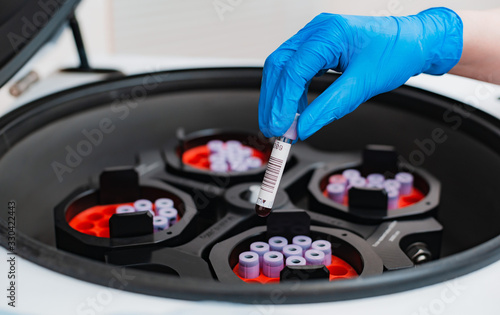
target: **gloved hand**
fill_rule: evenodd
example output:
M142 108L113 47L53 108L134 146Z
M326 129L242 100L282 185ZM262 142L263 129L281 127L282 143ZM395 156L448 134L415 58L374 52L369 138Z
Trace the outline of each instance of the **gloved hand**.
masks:
M376 17L339 15L324 13L317 16L294 36L284 43L265 60L259 105L259 126L265 137L280 136L286 132L292 123L296 112L301 113L298 124L298 135L303 141L324 126L355 110L359 105L375 95L392 90L403 84L412 76L424 73L439 75L447 72L460 60L463 43L463 26L460 17L454 12L445 8L433 8L412 16L400 17ZM307 90L312 77L325 73L329 69L344 73L308 106L307 101Z

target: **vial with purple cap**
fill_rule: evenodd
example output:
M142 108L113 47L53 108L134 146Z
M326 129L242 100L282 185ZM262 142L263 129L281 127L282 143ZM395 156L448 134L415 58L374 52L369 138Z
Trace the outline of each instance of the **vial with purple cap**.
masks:
M262 263L263 255L271 250L269 244L264 242L258 241L259 242L255 242L251 243L250 247L250 251L257 253L259 256L259 260L261 267L262 265Z
M342 172L342 176L343 176L346 178L348 186L349 185L350 185L352 180L356 178L362 177L359 171L355 169L347 169Z
M289 244L285 246L284 246L282 250L282 252L285 257L286 258L292 256L302 256L303 252L302 247L298 246L300 245L293 244Z
M304 257L306 259L307 265L323 265L324 263L325 258L325 254L321 251L313 249L310 249L305 252Z
M332 256L331 258L332 253L331 244L329 241L323 240L317 240L312 243L311 248L311 249L318 250L324 253L325 257L324 258L324 265L326 266L330 265L332 261Z
M385 180L385 178L382 174L376 173L371 173L373 174L369 174L366 178L368 184L378 184L382 185Z
M256 278L260 275L259 256L257 253L251 251L242 252L239 256L239 262L238 273L240 277L247 279L252 279Z
M288 240L286 238L279 236L273 236L275 237L271 237L268 242L270 246L270 250L273 251L277 251L281 252L286 245L288 244Z
M133 206L125 205L121 205L116 208L116 212L117 214L126 213L132 213L136 211L134 207Z
M281 270L284 268L284 258L282 253L275 251L271 251L264 254L263 259L262 273L266 276L272 278L278 278L280 275Z
M290 256L288 257L287 257L285 262L286 266L305 266L306 264L306 260L304 257L300 256Z
M292 243L293 244L300 246L303 250L304 251L308 250L311 246L312 242L312 240L310 237L303 235L298 235L294 237L293 236Z
M395 179L401 184L400 191L400 195L404 196L405 195L411 194L413 187L413 181L414 179L412 174L405 172L401 172L396 174Z
M331 183L327 185L326 189L329 199L330 199L338 203L343 203L344 198L346 190L344 185L343 184L335 183Z

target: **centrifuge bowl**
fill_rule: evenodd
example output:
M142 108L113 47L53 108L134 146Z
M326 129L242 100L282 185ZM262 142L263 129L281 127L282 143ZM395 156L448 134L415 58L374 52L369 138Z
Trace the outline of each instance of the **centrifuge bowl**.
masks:
M114 266L81 257L55 248L54 207L77 189L96 181L101 171L108 166L135 165L137 152L145 150L160 150L181 126L187 133L209 128L258 130L257 107L262 70L255 68L232 68L228 69L201 69L144 74L87 85L51 95L26 105L0 119L0 204L6 206L11 199L17 203L17 254L39 265L75 278L108 286ZM418 267L365 278L335 282L305 281L297 285L278 284L268 285L226 284L192 278L182 278L127 268L128 282L124 289L132 292L190 300L214 300L247 303L274 303L270 297L279 292L281 303L301 303L343 300L389 294L437 283L474 271L500 259L500 202L496 195L500 187L500 122L483 112L447 98L414 88L403 86L391 92L373 98L353 113L323 129L305 142L312 147L330 152L357 151L371 143L388 144L396 147L402 159L426 170L440 180L442 189L439 207L435 217L444 226L440 258ZM100 142L92 146L88 155L79 157L71 166L64 164L66 155L85 137L83 131L99 128L100 124L108 131ZM311 101L337 78L333 73L314 79L309 91ZM7 212L1 211L1 245L7 247ZM54 171L54 161L66 165L66 171ZM436 132L442 134L439 143L432 140Z

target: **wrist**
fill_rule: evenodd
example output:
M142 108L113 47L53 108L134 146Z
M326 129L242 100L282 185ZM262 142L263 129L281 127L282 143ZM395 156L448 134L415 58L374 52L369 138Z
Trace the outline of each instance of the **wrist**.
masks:
M421 37L425 61L423 66L422 73L437 75L444 74L453 68L460 60L462 54L463 44L463 24L461 19L458 14L451 10L446 8L441 7L439 8L433 8L420 12L416 16L421 22L423 27L422 38Z

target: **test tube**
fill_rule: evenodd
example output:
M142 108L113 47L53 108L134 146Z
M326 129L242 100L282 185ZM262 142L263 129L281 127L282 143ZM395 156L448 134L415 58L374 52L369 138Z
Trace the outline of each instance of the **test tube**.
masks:
M150 211L152 215L154 215L153 206L152 202L146 199L140 199L134 202L134 207L136 210L137 211Z
M252 279L256 278L260 275L259 260L259 255L256 253L251 251L242 252L239 256L239 261L238 274L243 278L248 279Z
M366 183L365 187L367 188L382 189L384 188L383 183L375 183L371 182L373 183L367 182L369 183Z
M377 173L371 173L373 174L369 174L366 178L368 183L371 184L380 184L382 185L385 180L385 179L384 175Z
M347 179L348 185L350 185L352 180L356 178L361 177L361 175L359 171L355 169L347 169L343 171L342 175Z
M262 267L262 262L263 256L265 253L270 251L270 246L268 243L262 242L258 241L260 242L255 242L251 243L250 247L250 251L257 253L259 256L259 262Z
M335 183L331 183L326 186L327 193L329 198L334 201L339 203L343 203L344 198L346 189L344 185L343 184Z
M210 163L226 163L226 156L220 153L214 153L209 155L208 159Z
M411 193L412 191L413 185L413 181L414 179L412 174L405 172L401 172L396 174L395 179L401 184L400 191L400 195L407 195Z
M322 252L318 250L312 249L310 249L305 252L304 257L306 259L307 265L323 265L324 263L325 258L325 254Z
M242 162L232 163L230 165L230 170L236 172L241 172L248 171L248 167L247 166L244 162L245 161L240 161Z
M284 258L282 253L275 251L272 251L265 253L263 257L263 262L262 271L265 276L272 278L278 278L280 275L281 270L284 268Z
M164 208L158 210L158 215L161 216L165 217L167 218L169 222L169 226L171 226L177 222L177 217L178 213L177 209L173 208Z
M126 213L132 213L136 211L134 207L133 206L125 205L121 205L123 206L119 206L116 208L116 212L117 214Z
M230 151L236 151L242 148L242 145L240 141L234 140L227 140L225 144L227 150Z
M352 178L349 182L349 188L353 187L357 187L360 188L365 187L366 183L366 181L364 177L358 177L356 178Z
M292 243L293 244L300 246L303 250L304 252L310 248L312 243L312 239L310 237L302 235L298 235L294 237L293 236Z
M210 170L214 172L218 172L223 173L227 172L229 169L229 168L226 162L219 162L217 163L211 163L210 166Z
M294 244L290 244L283 247L282 252L285 257L286 258L292 256L302 256L303 251L301 246Z
M394 189L399 191L401 186L400 182L394 179L388 179L386 180L385 180L383 185L384 187L387 191L393 189Z
M228 152L226 158L226 160L230 163L238 163L244 161L245 157L242 153L238 151L233 151L235 152Z
M329 183L332 184L342 184L344 187L347 186L347 180L344 176L339 174L334 174L336 175L331 175L329 178Z
M304 257L300 256L288 256L290 257L286 258L286 266L295 266L306 265L306 260Z
M169 220L165 217L161 216L155 216L153 219L153 226L155 231L160 231L168 228L169 224Z
M251 148L247 146L243 146L240 150L240 152L243 157L247 158L252 156L253 152L252 148Z
M209 142L208 140L207 146L210 152L214 153L222 151L224 147L224 142L220 140L210 140Z
M325 256L324 263L325 267L326 266L330 265L332 261L332 256L331 258L332 253L331 244L329 241L323 240L317 240L312 243L311 248L323 252Z
M157 210L163 208L170 208L174 207L174 203L172 199L168 198L160 198L156 200L155 201L155 209Z
M393 189L386 189L387 193L388 202L388 206L387 209L392 210L392 209L396 209L398 208L399 196L399 190Z
M296 114L293 122L284 135L276 139L273 148L267 167L255 208L257 214L262 217L266 217L270 214L279 185L285 166L292 142L297 139L297 124L300 114Z
M251 157L246 158L246 163L249 169L253 169L261 167L262 163L262 161L260 158L251 156Z
M281 252L284 246L285 246L288 244L288 240L286 238L279 236L273 236L275 237L271 237L268 242L270 246L270 250L273 251L277 251Z

